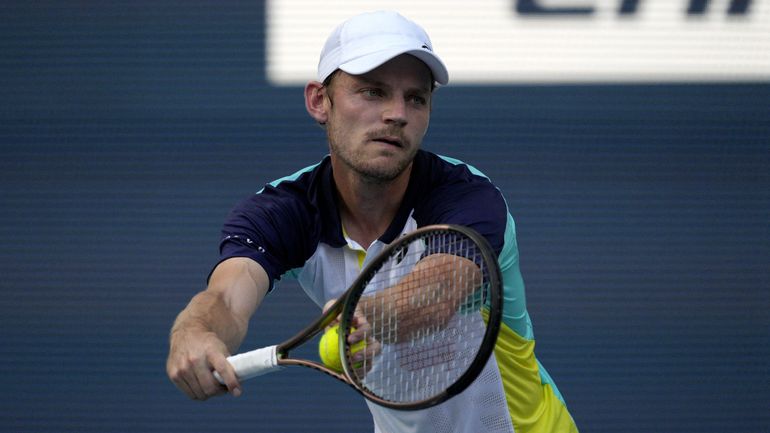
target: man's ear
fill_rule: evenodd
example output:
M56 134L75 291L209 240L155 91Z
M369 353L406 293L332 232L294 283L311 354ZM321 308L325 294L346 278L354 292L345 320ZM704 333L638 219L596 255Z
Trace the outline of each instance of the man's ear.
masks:
M328 89L322 83L315 81L309 81L305 87L304 93L306 109L310 116L322 125L326 124L328 117L327 107L325 103L325 96Z

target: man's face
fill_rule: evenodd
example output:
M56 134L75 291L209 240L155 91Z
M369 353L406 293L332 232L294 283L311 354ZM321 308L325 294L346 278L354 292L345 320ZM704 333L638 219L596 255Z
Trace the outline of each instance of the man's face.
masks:
M339 70L329 87L329 117L327 123L327 133L333 160L339 168L355 172L368 182L387 182L394 179L410 165L427 130L430 116L432 76L428 67L421 61L410 55L402 55L365 74L354 76Z

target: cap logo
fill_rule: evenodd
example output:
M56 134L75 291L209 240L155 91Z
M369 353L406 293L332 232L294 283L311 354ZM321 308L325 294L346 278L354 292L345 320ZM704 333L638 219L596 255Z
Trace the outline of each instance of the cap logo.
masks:
M426 44L423 44L421 48L425 49L429 51L432 51L430 47Z

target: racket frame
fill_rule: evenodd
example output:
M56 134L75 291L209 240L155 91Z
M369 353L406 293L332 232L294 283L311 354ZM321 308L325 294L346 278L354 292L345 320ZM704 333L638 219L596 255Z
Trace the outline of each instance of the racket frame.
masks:
M372 402L385 407L401 410L417 410L437 405L462 392L475 380L484 368L494 349L502 317L502 276L496 256L487 240L475 231L463 226L448 224L436 224L419 228L405 235L383 249L378 255L362 272L344 296L341 310L339 350L346 382ZM443 233L458 232L473 241L477 246L488 274L489 296L489 311L486 330L476 356L463 374L451 385L444 390L429 398L414 402L396 402L382 398L370 392L358 380L349 359L352 355L349 344L345 341L355 314L356 306L367 285L392 255L414 239L422 237L433 232Z

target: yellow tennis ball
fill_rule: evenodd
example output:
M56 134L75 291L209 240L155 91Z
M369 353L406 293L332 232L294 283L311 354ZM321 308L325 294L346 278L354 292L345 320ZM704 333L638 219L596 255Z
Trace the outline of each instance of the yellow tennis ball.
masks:
M338 372L342 372L342 365L339 353L339 342L338 325L334 325L328 329L322 336L319 343L319 354L322 361L329 368Z
M339 325L334 325L327 330L320 339L319 346L319 354L322 361L326 366L335 371L339 372L343 371L342 363L340 358L339 341ZM364 341L360 341L352 346L351 349L354 353L364 349L366 345Z

